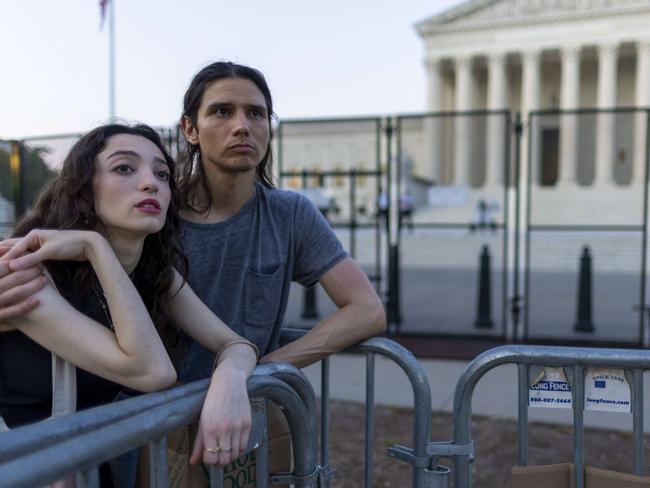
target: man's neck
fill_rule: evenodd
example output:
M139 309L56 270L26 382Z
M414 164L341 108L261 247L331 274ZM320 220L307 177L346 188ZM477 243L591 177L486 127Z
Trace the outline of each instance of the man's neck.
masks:
M255 190L255 171L250 172L227 174L220 173L216 174L207 174L208 184L212 200L210 208L204 213L199 215L194 212L184 212L183 217L187 218L192 221L204 223L216 223L224 221L235 215L251 198Z

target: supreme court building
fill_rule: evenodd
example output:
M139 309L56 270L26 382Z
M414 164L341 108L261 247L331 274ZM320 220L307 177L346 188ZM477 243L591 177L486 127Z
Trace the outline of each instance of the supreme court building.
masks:
M524 174L531 159L531 189L543 203L548 214L556 217L578 193L588 197L590 192L610 195L606 207L611 209L611 221L616 221L616 209L628 212L641 194L646 154L646 113L625 110L605 114L576 109L611 109L617 107L650 107L650 0L473 0L418 23L416 27L425 45L425 60L428 82L428 111L432 113L480 110L520 112L524 123L524 143L520 154ZM425 150L416 167L416 173L445 185L458 185L490 193L504 182L504 156L508 139L503 136L506 126L501 116L484 116L433 117L424 123ZM590 218L592 210L586 204L585 211L575 213L579 220ZM577 112L553 114L553 110Z
M639 223L642 219L643 178L646 163L647 113L633 108L650 108L650 0L471 0L414 25L423 42L423 59L427 77L427 115L403 120L399 128L401 145L396 154L405 176L402 185L411 185L416 195L416 219L446 222L471 220L479 202L493 201L502 206L506 171L514 182L513 164L519 159L522 186L530 179L530 193L538 210L531 213L531 220L544 224L593 221L610 224ZM347 168L372 169L378 156L374 124L349 122L337 124L305 124L283 131L283 170L318 169L323 171ZM365 183L356 188L357 198L370 208L377 199L375 185ZM326 188L332 197L344 201L349 192L349 182L342 179ZM515 114L521 114L523 125L518 153L513 128ZM601 112L596 110L616 108L622 110Z

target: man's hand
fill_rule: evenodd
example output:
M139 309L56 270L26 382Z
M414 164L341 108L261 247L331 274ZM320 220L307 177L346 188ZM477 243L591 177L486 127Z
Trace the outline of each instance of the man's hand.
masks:
M20 271L12 272L9 268L9 261L1 258L11 248L12 240L0 242L0 322L28 312L34 309L40 303L32 295L41 289L47 283L47 279L42 273L42 269L37 266L30 267Z

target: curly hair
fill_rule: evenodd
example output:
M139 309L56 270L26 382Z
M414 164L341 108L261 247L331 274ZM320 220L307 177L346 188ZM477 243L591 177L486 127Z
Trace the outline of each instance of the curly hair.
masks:
M248 80L255 84L264 96L266 105L270 136L265 155L256 167L256 177L267 188L274 188L271 173L273 158L271 143L272 134L271 121L274 116L272 99L269 87L262 73L254 68L226 61L219 61L206 66L194 76L184 96L183 103L183 110L181 118L188 117L196 127L198 120L198 114L204 92L212 83L225 78L240 78ZM199 212L204 212L212 205L211 194L204 169L199 145L194 145L185 140L179 163L180 171L179 187L182 207ZM204 198L199 205L196 199L197 194L201 194Z
M161 230L146 237L140 259L133 273L133 282L163 339L170 340L170 322L167 304L173 280L173 265L179 266L181 275L186 276L188 263L181 246L178 236L179 222L179 193L175 182L176 165L158 133L147 125L108 124L95 128L81 137L72 147L63 162L60 172L45 185L36 200L30 213L16 224L13 236L23 236L33 229L41 228L46 229L96 230L101 221L95 210L93 184L96 167L96 158L105 148L109 139L117 134L126 134L144 137L157 146L166 161L170 174L169 182L171 197L164 224ZM72 278L79 289L89 289L98 282L91 266L86 263L75 266Z

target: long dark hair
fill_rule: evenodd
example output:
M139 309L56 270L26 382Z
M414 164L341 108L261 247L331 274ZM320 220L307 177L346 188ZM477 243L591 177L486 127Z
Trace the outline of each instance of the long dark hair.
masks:
M173 265L179 266L181 274L185 275L188 263L178 239L179 215L179 195L175 180L176 165L156 131L145 125L108 124L95 128L81 137L72 147L63 162L60 172L46 184L35 201L32 211L16 225L13 236L23 236L33 229L59 229L96 230L100 221L94 206L93 180L96 169L96 158L105 148L110 137L120 134L126 134L144 137L157 146L166 161L170 174L169 182L171 197L164 224L161 230L146 237L140 259L133 273L133 281L159 331L164 338L169 338L170 324L167 303L173 280ZM75 266L73 279L76 287L81 290L86 290L96 285L96 276L88 263Z
M198 113L205 90L213 83L223 78L244 78L254 83L261 92L265 98L269 127L269 140L264 157L256 168L257 179L265 186L269 188L274 187L271 175L271 169L273 158L271 146L271 139L272 135L271 122L274 116L272 99L269 87L262 73L254 68L226 61L221 61L210 64L197 73L192 80L184 96L183 103L183 112L181 118L188 117L196 127L198 120ZM185 140L184 149L181 154L179 187L182 206L198 212L204 212L212 205L211 194L204 169L199 145L194 145ZM200 193L206 197L199 202L197 197Z

